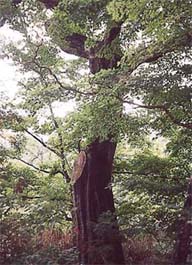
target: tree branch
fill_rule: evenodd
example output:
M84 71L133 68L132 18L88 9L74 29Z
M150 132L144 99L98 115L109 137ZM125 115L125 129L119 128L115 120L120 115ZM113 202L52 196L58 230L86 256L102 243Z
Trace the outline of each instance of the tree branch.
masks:
M68 45L60 45L60 47L64 52L75 55L76 56L88 59L88 53L85 48L85 42L87 38L86 36L77 33L73 33L65 37L65 41L66 41ZM37 0L40 2L44 4L47 9L52 9L58 6L59 2L59 0ZM24 2L21 0L12 0L13 5L17 8L18 5L22 2ZM2 17L1 19L0 17L0 27L4 25L7 19L6 17Z
M135 175L144 176L151 177L149 176L154 177L159 177L164 179L168 177L160 175L153 174L153 172L146 173L142 172L127 171L114 171L111 173L116 174L120 174L124 175L122 174Z
M32 137L47 149L55 154L59 157L60 157L60 155L57 151L46 144L43 140L39 138L35 135L29 131L29 130L24 128L24 131Z
M111 44L113 40L115 40L118 35L120 34L122 22L118 22L120 23L115 23L115 25L108 30L110 31L107 31L103 39L103 40L97 42L97 44L93 48L96 54L98 52L105 47L110 45Z
M36 170L37 171L47 174L51 174L51 171L46 170L38 167L33 164L22 159L23 158L8 156L12 159L17 160ZM59 170L58 170L54 172L55 175L59 173L63 175L63 172Z
M111 54L111 58L104 55L105 53L105 49L111 49L110 45L111 45L114 40L119 36L121 29L122 22L116 23L114 22L115 25L108 30L106 32L102 41L97 41L96 45L90 48L89 51L89 64L90 72L94 74L98 72L103 69L111 69L115 67L117 67L117 63L119 62L122 57L122 55L120 51L120 43L116 52L114 50Z
M63 144L63 140L62 135L59 130L59 125L54 115L53 109L52 108L51 103L49 103L49 107L51 115L52 120L55 128L57 132L60 144L60 155L62 167L62 172L67 182L70 182L70 178L68 173L65 168L65 161L66 161L68 165L69 165L65 155Z
M146 63L154 62L161 58L168 53L181 50L182 48L187 47L191 48L192 46L192 31L187 31L189 32L186 32L178 38L169 40L169 41L162 46L160 45L154 47L154 43L150 46L145 48L141 48L135 51L131 57L130 59L129 57L127 62L129 66L128 72L131 73L138 68L141 64Z
M68 45L62 46L59 47L65 52L82 58L89 59L89 55L88 51L86 51L85 47L85 43L87 39L87 37L78 33L74 33L65 37L65 41L69 44Z
M73 93L82 95L87 96L92 96L96 94L92 92L84 92L77 89L76 88L67 86L67 87L63 85L61 81L59 79L57 75L53 72L51 68L40 64L37 60L39 50L42 44L42 43L36 45L37 49L36 48L35 53L32 59L32 60L23 63L26 65L32 64L36 65L39 69L39 70L33 68L32 70L42 77L43 79L42 70L45 70L54 78L55 82L59 85L59 88L65 90L63 91L68 91Z
M47 173L45 174L50 174L50 171L45 170L38 167L29 162L26 161L21 158L16 157L12 157L10 156L11 159L17 160L25 164L30 167L31 167L36 170L40 172ZM59 173L61 172L57 172L55 173Z
M64 86L58 78L56 74L54 73L53 72L50 68L45 66L41 66L38 62L34 61L33 63L37 65L41 70L43 69L48 71L50 75L54 78L56 82L59 86L61 88L64 90L78 94L86 96L90 96L95 94L92 92L86 92L80 91L77 89L70 87L68 87Z
M9 214L8 213L11 209L11 207L9 207L3 212L3 215Z
M139 108L149 109L153 110L157 109L165 113L173 123L181 127L187 128L188 129L192 129L192 123L185 123L179 120L175 117L174 116L170 111L166 105L144 105L132 102L133 101L129 101L121 99L122 102L123 100L123 103L127 103L135 106Z
M51 9L57 6L59 2L59 0L38 0L43 3L47 9Z

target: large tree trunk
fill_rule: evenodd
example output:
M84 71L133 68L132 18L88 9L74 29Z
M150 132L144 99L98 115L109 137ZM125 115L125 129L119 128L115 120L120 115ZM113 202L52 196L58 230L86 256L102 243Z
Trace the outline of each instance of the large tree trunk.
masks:
M179 220L178 231L178 237L176 245L175 253L174 258L174 265L191 265L192 263L192 178L191 176L188 187L188 192L183 211Z
M80 253L79 260L80 264L124 264L124 257L116 218L114 212L115 211L114 202L111 186L112 163L116 147L116 144L109 140L103 142L95 141L89 146L85 152L81 152L74 168L74 173L73 178L75 182L74 185L74 198L76 211L78 231L78 245Z
M77 170L74 170L73 178L75 182L74 187L74 199L75 203L78 235L79 260L80 264L124 264L124 258L117 220L115 216L115 211L113 195L111 185L112 165L116 147L116 144L109 139L100 143L98 139L90 144L87 148L85 152L81 152L76 164ZM99 50L103 47L107 47L119 34L120 30L120 25L117 25L109 31L106 37L93 48L91 48L88 55L90 72L93 74L97 73L103 69L111 69L117 67L117 63L120 59L120 55L113 53L110 59L103 58L99 58L98 55Z

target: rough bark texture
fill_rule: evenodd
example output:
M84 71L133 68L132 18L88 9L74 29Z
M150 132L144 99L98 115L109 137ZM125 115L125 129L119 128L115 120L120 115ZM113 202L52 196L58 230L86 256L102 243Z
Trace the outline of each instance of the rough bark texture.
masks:
M118 227L114 213L115 210L113 196L111 186L111 178L113 158L115 152L116 144L108 140L100 143L96 141L89 146L85 152L86 154L86 161L81 176L76 181L74 185L75 206L76 208L78 231L78 245L80 252L79 260L80 264L124 264L124 259Z
M43 5L47 6L45 7L49 9L53 8L58 5L59 1L60 0L38 0L43 3L45 4Z
M178 237L175 252L174 261L174 265L191 265L192 263L192 176L189 182L188 191L188 192L184 207L183 213L182 213L179 221L178 230Z

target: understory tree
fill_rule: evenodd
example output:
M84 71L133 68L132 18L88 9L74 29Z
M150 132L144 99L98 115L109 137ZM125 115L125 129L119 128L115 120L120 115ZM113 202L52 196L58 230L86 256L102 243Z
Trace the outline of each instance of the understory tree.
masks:
M68 183L71 175L73 186L74 203L78 236L79 260L80 264L125 264L115 209L111 183L114 157L118 143L125 137L129 141L141 141L143 134L153 131L171 139L169 143L173 157L178 154L184 171L183 177L189 177L189 171L191 150L183 148L182 144L186 141L190 143L192 126L190 112L191 104L190 85L188 81L191 75L191 68L190 64L192 36L191 27L191 16L192 8L191 1L141 1L81 0L77 1L55 0L50 1L43 0L39 1L4 1L0 10L1 25L6 23L23 34L23 43L15 47L8 47L9 56L21 67L21 71L30 75L27 81L20 84L24 88L23 99L20 108L26 109L28 117L19 119L21 115L17 114L18 124L23 131L48 148L59 158L59 171ZM66 101L74 98L77 102L77 112L70 115L64 121L55 118L52 104L56 101ZM65 154L75 147L80 152L71 173ZM34 134L49 133L54 131L57 135L57 140L46 144ZM39 110L49 111L51 123L44 126L38 120ZM75 63L70 66L62 60L63 52L77 56ZM144 111L125 112L125 104ZM100 220L107 215L111 222L105 222L105 226L100 225ZM148 176L151 172L143 172ZM70 136L65 140L66 134ZM137 171L132 173L137 175Z

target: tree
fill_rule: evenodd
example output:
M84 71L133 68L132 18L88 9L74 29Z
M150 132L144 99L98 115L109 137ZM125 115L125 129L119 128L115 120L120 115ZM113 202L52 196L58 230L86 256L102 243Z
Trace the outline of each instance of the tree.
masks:
M93 260L93 255L91 249L97 249L98 237L90 223L97 223L100 216L108 211L114 214L114 205L112 192L110 188L113 159L120 130L118 123L122 116L123 102L127 93L125 83L130 80L134 72L141 64L154 62L169 53L191 46L192 35L190 30L191 16L191 1L180 2L176 1L169 2L165 1L133 1L121 1L42 1L47 8L53 8L51 18L47 20L45 27L52 39L63 51L88 60L90 72L96 75L94 85L87 90L91 98L88 103L83 109L82 113L85 113L85 108L92 116L91 140L85 150L81 153L77 164L81 174L75 175L77 179L74 185L75 197L75 203L77 207L77 216L79 231L80 262L87 263L106 263L124 264L121 245L118 237L109 243L111 250L110 254L106 256L102 253L97 261ZM11 22L15 28L27 33L26 26L35 23L34 16L30 13L29 3L20 1L11 5L4 6L6 13L2 15L2 23L7 20ZM157 106L153 108L163 111L177 125L191 128L191 124L179 121L172 116L166 106ZM39 11L34 3L30 4L39 15L39 19L45 19L45 13L41 12L44 8L40 5ZM51 72L42 65L36 65L40 72L47 71L54 77ZM109 110L102 124L98 122L102 114L106 114L106 110ZM137 46L137 42L140 32L142 36L142 44ZM22 20L20 14L26 14ZM82 154L85 160L81 164ZM118 248L119 256L115 255ZM110 84L106 85L110 78ZM114 230L118 230L115 224ZM105 242L104 238L101 244Z

